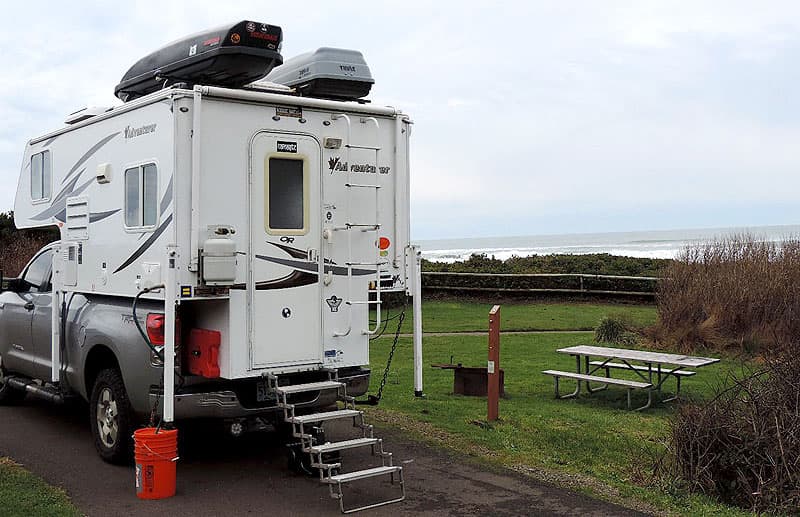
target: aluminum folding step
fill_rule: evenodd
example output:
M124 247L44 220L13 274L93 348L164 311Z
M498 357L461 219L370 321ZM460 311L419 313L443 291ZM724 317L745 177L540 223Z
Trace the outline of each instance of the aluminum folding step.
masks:
M382 466L379 467L346 473L330 477L324 480L326 482L336 484L341 484L359 480L366 479L383 475L397 473L402 471L402 466Z
M323 444L313 446L308 449L308 452L317 454L356 448L366 446L375 445L380 442L380 438L358 438L349 440L337 442L330 442Z
M403 468L399 466L383 466L364 470L332 476L322 479L322 481L328 484L330 491L332 497L339 500L340 508L342 513L347 514L400 502L404 500L406 495L403 474ZM391 473L394 484L394 474L398 475L401 492L399 497L348 509L345 509L344 502L343 485L349 482L371 478Z
M280 394L291 394L315 391L337 389L341 388L345 383L334 381L321 381L323 382L318 382L303 384L288 385L275 387L275 391Z
M347 409L343 409L327 412L317 413L290 417L287 421L294 424L303 424L311 422L316 422L332 420L358 416L362 414L362 411Z

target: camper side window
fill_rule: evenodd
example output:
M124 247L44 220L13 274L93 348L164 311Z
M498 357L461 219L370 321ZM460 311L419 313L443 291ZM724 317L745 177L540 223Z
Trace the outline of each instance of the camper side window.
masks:
M157 169L155 164L148 164L126 169L124 181L125 187L125 225L129 228L142 228L155 227L157 220L157 197L158 193L157 176Z
M50 151L44 151L33 155L32 154L30 171L31 173L31 197L32 201L46 200L50 198L52 181L51 182L52 171L50 155Z
M307 204L307 180L305 161L301 159L268 158L268 181L265 182L267 203L266 228L269 233L278 234L304 234L307 230L306 221L308 209Z

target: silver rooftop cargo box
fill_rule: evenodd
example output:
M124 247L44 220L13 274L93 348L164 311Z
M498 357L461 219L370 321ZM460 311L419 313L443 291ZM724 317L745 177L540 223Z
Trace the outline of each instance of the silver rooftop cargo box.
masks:
M292 87L302 96L343 100L353 100L367 97L374 82L370 70L361 52L352 50L326 47L322 47L314 51L302 54L288 60L281 66L275 68L266 76L266 80Z

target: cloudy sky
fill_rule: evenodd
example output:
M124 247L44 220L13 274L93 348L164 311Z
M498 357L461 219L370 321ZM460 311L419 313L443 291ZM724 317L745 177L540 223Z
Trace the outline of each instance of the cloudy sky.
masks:
M116 104L112 90L128 67L141 56L178 37L230 21L252 19L283 26L285 58L323 45L362 50L377 81L371 96L374 102L399 106L414 118L412 177L412 233L416 239L711 227L800 223L800 1L519 1L515 2L437 1L292 1L95 2L82 0L50 3L30 0L4 4L0 47L0 210L11 210L25 140L59 127L67 114L85 106Z

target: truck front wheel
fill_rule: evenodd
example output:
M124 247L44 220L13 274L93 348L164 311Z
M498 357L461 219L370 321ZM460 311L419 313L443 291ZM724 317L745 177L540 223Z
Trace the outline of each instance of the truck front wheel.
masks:
M133 415L129 400L119 371L115 369L105 369L98 374L92 388L89 407L90 417L90 422L96 449L103 460L115 464L125 463L130 460L132 448Z

